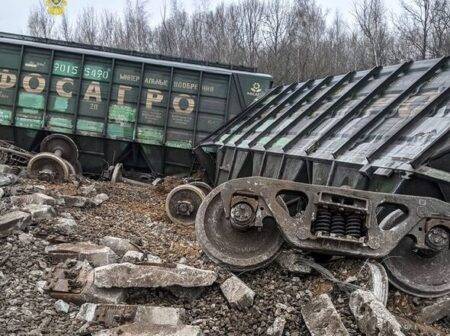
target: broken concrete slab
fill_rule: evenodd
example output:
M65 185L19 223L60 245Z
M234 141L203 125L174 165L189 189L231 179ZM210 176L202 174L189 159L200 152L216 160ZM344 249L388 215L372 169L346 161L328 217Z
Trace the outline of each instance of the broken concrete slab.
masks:
M184 287L201 287L213 285L217 278L217 274L212 271L199 269L183 265L177 265L174 267L169 267L161 265L136 265L129 263L123 263L119 264L113 264L95 268L95 285L101 288L152 288L174 286L176 285Z
M22 207L22 210L31 214L32 219L36 221L50 219L56 217L56 213L55 209L51 206L49 205L29 204Z
M349 303L350 309L355 317L358 326L361 332L362 332L368 336L404 336L400 325L396 319L376 297L370 292L358 289L351 293Z
M221 287L222 292L232 307L235 307L240 309L244 309L252 306L254 301L255 293L252 289L247 286L244 282L237 277L233 275L221 284L220 289Z
M47 246L45 250L48 253L55 263L70 259L76 259L81 261L86 260L93 266L102 266L117 262L119 258L109 247L97 245L89 242L80 242L78 243L66 243Z
M56 200L54 198L42 193L34 193L29 195L13 196L12 195L10 199L12 204L16 206L22 206L31 204L44 205L54 205L56 204Z
M109 196L107 194L101 193L92 198L91 201L94 205L98 206L107 201L108 199L109 201Z
M312 268L308 265L301 261L305 258L301 254L293 250L288 250L280 253L276 260L279 265L285 270L291 273L300 274L309 274L312 272Z
M185 310L181 308L162 307L139 305L116 305L104 304L85 303L81 307L77 316L77 319L84 320L88 322L100 322L108 327L115 326L119 321L120 324L129 323L134 323L138 322L165 325L173 325L171 326L181 325L185 316Z
M4 197L3 196L5 195L5 192L3 188L0 188L0 199Z
M438 300L433 304L423 308L419 314L418 320L427 324L431 324L442 319L446 317L450 317L450 297L446 297Z
M333 304L330 298L326 293L312 299L310 303L302 306L301 311L305 323L311 335L312 336L348 336L349 334L347 330L343 324L340 316Z
M0 237L8 235L10 231L14 229L18 229L22 230L29 226L31 222L31 214L21 211L13 211L0 216Z
M372 260L365 263L360 273L361 275L365 276L366 279L368 274L369 275L366 281L366 289L372 292L376 298L386 306L388 298L389 292L389 282L387 273L383 265L373 260Z
M118 327L112 329L104 330L92 333L92 336L125 336L123 335L132 336L202 336L203 334L200 328L196 326L185 325L179 326L174 326L160 325L144 323L134 323L132 324L126 325Z
M144 259L144 254L140 252L136 251L129 251L125 253L125 254L122 258L122 262L137 263L142 262Z
M285 319L281 317L277 317L274 321L274 322L267 330L266 335L269 336L282 336L283 334L286 322L286 320Z
M100 241L101 244L110 248L120 257L124 256L126 252L131 251L140 251L139 248L134 245L127 239L120 238L111 236L104 236Z
M56 218L56 222L54 226L55 231L60 234L65 235L73 235L77 226L77 224L75 220L62 217Z

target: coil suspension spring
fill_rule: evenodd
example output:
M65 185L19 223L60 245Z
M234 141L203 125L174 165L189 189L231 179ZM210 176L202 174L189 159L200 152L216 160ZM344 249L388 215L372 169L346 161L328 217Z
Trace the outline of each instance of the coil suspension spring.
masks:
M356 238L358 238L362 237L363 233L363 220L361 215L357 213L351 213L347 218L346 235L352 236Z
M313 229L314 233L320 232L329 233L330 233L331 229L332 214L331 213L328 209L324 208L320 208L317 210L317 214L316 219L313 225Z
M338 235L344 236L346 233L346 222L344 216L339 212L338 212L333 215L331 225L331 233Z

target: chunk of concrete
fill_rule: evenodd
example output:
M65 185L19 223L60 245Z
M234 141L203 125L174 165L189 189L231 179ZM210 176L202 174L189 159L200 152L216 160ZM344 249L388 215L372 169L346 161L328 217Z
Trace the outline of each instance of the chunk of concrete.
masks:
M30 234L26 233L22 233L18 235L18 239L21 243L29 245L30 244L35 240L34 236Z
M89 199L85 197L77 196L71 196L66 195L62 196L62 198L64 200L64 204L69 207L77 207L81 208L85 207L89 205Z
M81 307L77 316L77 319L89 322L100 322L106 326L114 326L119 319L121 323L132 323L139 322L164 325L181 325L185 314L185 310L181 308L163 307L136 305L118 305L102 304L85 303Z
M152 181L152 185L155 186L157 186L163 183L164 181L164 179L159 177L157 178L156 178Z
M311 335L312 336L348 336L349 334L342 322L340 315L336 310L330 298L326 293L312 299L310 303L302 306L301 311L304 321Z
M312 268L308 265L303 262L304 257L296 251L292 250L287 251L283 251L276 259L278 264L285 270L291 273L300 274L311 274Z
M64 301L60 299L56 301L54 305L57 312L64 313L68 313L70 309L70 308L69 304Z
M233 276L228 279L222 283L220 287L224 295L231 306L243 309L250 307L253 305L255 294L255 292L250 288L241 280L237 276Z
M404 336L400 325L396 319L386 308L380 301L376 299L374 295L370 292L358 289L353 292L350 296L349 305L351 311L355 317L358 326L361 332L368 336Z
M285 319L281 317L277 317L274 321L274 322L267 330L266 334L269 336L282 336L283 334L286 322L286 320Z
M92 333L92 336L125 336L123 335L132 336L203 336L202 332L200 328L196 326L185 325L177 326L172 326L162 325L143 323L134 323L132 324L126 325L106 330L102 330L97 332Z
M0 173L0 187L8 186L11 185L15 184L18 180L18 178L16 175L8 173L4 174L5 173Z
M0 188L0 199L4 197L3 196L5 195L5 192L3 188Z
M365 263L360 273L365 279L366 285L366 289L374 294L375 297L386 306L388 298L389 292L389 282L387 272L382 264L372 260Z
M105 236L100 240L100 244L101 244L110 248L120 257L124 256L126 252L131 251L138 251L140 250L127 239L119 238L111 236Z
M80 296L81 301L86 302L98 303L115 304L124 303L126 296L125 290L116 288L109 289L99 288L92 283L87 284L84 288ZM93 276L93 270L92 273Z
M32 193L34 194L27 195L15 196L11 196L11 203L16 206L22 206L31 204L44 205L55 205L56 201L54 198L42 193Z
M450 297L446 297L439 300L431 305L424 307L419 314L419 320L428 324L430 324L440 320L446 317L450 317Z
M56 232L63 235L71 235L75 233L75 230L77 226L76 220L62 217L59 217L59 219L58 217L54 226Z
M11 230L16 229L20 229L22 230L29 226L31 222L31 214L21 211L13 211L0 216L0 237L3 236L8 235Z
M126 252L122 259L122 262L137 263L142 262L144 259L144 254L140 252L136 251L130 251Z
M101 193L92 198L91 201L94 205L98 206L102 204L108 200L109 200L109 196L107 194Z
M13 172L13 168L10 166L4 164L0 164L0 174L12 174Z
M22 210L31 214L32 219L36 221L41 220L47 220L56 217L56 213L55 209L51 206L49 205L29 204L22 207Z
M79 191L80 193L85 196L88 196L93 194L97 192L96 191L95 184L90 184L92 185L82 186L79 189Z
M200 287L213 285L217 278L217 274L213 271L197 269L192 267L181 265L176 265L176 267L167 267L156 265L136 265L129 263L123 263L119 264L113 264L101 267L95 268L95 285L101 288L152 288L174 286L176 285L184 287Z
M146 254L145 258L146 262L150 263L154 263L158 264L159 262L159 264L163 263L162 259L160 257L150 254Z
M97 245L89 242L81 242L77 243L66 243L47 246L45 250L52 258L54 262L60 262L69 259L76 259L81 261L86 260L95 267L107 265L118 261L118 257L109 247Z

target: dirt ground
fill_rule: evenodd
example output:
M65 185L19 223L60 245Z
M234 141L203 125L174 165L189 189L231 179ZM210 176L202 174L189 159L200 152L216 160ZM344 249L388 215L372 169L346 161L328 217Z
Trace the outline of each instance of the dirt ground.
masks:
M94 184L96 193L105 193L111 198L99 207L83 208L56 207L57 213L69 212L78 223L74 234L70 236L61 236L55 233L53 220L47 221L30 228L28 236L18 232L0 240L0 335L85 335L89 334L83 323L74 319L79 307L72 305L68 314L57 312L54 307L54 300L38 287L50 268L50 261L44 251L46 245L57 242L91 241L97 244L103 236L115 236L129 239L143 249L167 262L181 262L200 268L216 269L216 265L205 257L196 241L194 228L172 224L166 216L164 210L165 197L171 189L182 181L168 177L162 185L145 187L86 180L79 185L72 184L52 185L24 179L16 192L20 194L24 186L41 186L45 194L52 195L77 195L82 186ZM181 300L164 290L134 290L129 293L127 303L133 303L177 307L184 307L187 312L187 324L198 325L206 335L264 335L276 316L283 316L287 322L284 334L290 336L309 335L300 313L300 305L323 293L329 293L351 335L360 335L353 317L348 307L348 295L337 286L316 273L304 276L294 276L285 272L278 265L274 264L264 269L237 275L256 293L254 306L244 312L230 308L222 294L218 284L206 289L199 299L190 302ZM403 325L408 325L406 335L450 335L450 327L443 322L428 326L414 323L415 316L422 307L432 302L405 294L391 287L388 304L389 310L399 318ZM344 281L360 272L365 260L340 258L324 265L333 272L337 278Z

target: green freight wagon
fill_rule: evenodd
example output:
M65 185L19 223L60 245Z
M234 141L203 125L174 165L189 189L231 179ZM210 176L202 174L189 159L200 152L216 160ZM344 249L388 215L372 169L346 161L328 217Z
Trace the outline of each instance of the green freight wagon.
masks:
M254 69L214 64L93 46L0 33L0 138L30 151L38 151L41 141L50 134L65 134L75 142L80 152L80 161L85 172L99 173L108 166L122 161L128 169L158 174L167 174L185 171L192 166L191 150L204 138L238 114L259 97L265 94L271 86L272 78L268 75L256 73Z

